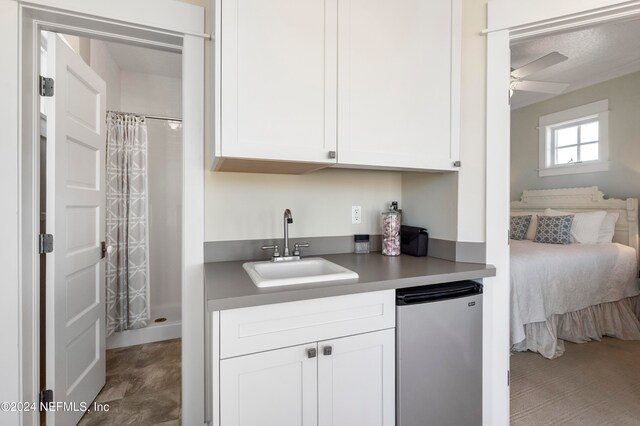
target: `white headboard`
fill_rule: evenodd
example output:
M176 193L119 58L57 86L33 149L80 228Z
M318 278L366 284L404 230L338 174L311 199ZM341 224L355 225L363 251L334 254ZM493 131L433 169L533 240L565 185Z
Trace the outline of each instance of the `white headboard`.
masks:
M604 194L595 186L590 187L537 190L524 190L520 200L511 202L511 211L524 211L541 212L548 208L576 212L599 210L604 210L610 212L619 212L619 218L616 224L613 241L634 248L640 265L640 256L638 234L638 198L618 199L604 199Z

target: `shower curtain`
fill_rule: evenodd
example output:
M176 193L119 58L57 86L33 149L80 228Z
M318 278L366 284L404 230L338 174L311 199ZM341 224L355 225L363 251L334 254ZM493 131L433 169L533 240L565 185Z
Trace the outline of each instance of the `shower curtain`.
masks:
M147 130L144 116L123 113L107 112L106 187L106 244L116 250L110 250L106 260L106 331L107 337L114 332L145 327L149 319L149 274L147 159Z

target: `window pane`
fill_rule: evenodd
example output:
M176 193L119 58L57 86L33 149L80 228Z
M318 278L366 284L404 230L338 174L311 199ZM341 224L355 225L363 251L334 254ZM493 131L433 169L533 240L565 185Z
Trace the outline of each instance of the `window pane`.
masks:
M581 142L591 142L599 140L598 121L582 125L580 129L581 135Z
M589 143L591 144L581 145L581 156L580 161L589 161L598 160L599 156L598 151L598 143Z
M572 163L577 161L577 147L573 146L574 147L561 148L557 149L557 155L556 164L563 164Z
M575 127L570 127L556 130L556 146L559 147L570 145L578 144L577 136L577 132L578 126L573 126Z

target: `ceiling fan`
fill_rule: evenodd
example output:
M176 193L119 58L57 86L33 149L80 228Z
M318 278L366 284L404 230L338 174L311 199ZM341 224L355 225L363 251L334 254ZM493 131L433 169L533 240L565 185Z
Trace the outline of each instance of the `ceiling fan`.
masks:
M563 55L558 52L554 51L523 66L516 69L512 69L511 75L510 93L512 97L514 91L519 91L538 92L552 94L559 94L568 88L569 84L565 83L550 82L542 81L524 80L525 77L567 60L567 56Z

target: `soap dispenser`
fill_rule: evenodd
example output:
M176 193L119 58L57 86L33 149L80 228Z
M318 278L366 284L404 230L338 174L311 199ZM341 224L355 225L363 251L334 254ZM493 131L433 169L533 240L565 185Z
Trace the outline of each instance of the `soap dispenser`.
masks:
M401 211L399 210L397 201L393 201L389 210L382 213L382 255L395 256L400 255L400 241L401 219Z

